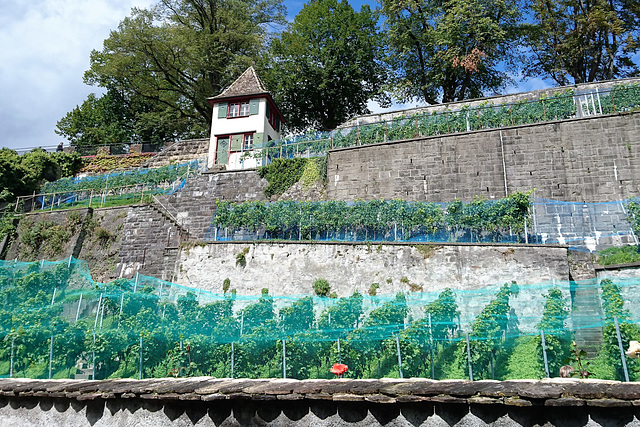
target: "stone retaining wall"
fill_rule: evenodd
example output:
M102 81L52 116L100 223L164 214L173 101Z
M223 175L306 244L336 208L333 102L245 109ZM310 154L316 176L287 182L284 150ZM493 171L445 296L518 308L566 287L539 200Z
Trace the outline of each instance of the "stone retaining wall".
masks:
M640 112L635 112L504 128L417 139L391 143L332 150L328 156L327 193L329 199L346 200L384 198L439 202L456 200L472 200L476 197L501 198L515 191L536 190L533 196L565 201L590 202L613 201L640 195Z
M484 426L488 425L513 426L549 425L564 426L627 426L640 425L640 384L609 381L566 379L473 382L462 380L434 381L426 379L338 380L239 380L200 378L171 379L82 381L0 379L0 424L50 427L64 425L101 427L117 425L160 426L398 426L416 427L437 426Z
M339 297L348 296L356 290L365 295L372 283L379 283L378 293L410 292L412 284L427 292L449 287L455 289L474 289L515 281L521 284L569 280L569 268L567 260L567 248L563 246L468 244L415 245L409 244L370 244L282 242L274 243L222 242L184 246L179 254L175 272L177 283L221 294L224 278L230 278L232 288L237 288L239 294L260 295L262 288L268 288L272 295L304 295L313 293L313 284L317 278L325 278ZM246 265L237 264L238 253L244 253Z

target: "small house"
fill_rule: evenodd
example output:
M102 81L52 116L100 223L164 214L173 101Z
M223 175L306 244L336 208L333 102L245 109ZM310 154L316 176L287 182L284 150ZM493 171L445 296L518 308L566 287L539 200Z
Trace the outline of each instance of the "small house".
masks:
M271 95L265 88L263 83L257 75L253 67L249 67L242 75L220 94L208 99L213 109L210 144L208 162L208 167L220 166L228 170L232 170L254 168L266 164L267 160L260 149L266 146L270 141L279 139L282 124L284 120Z

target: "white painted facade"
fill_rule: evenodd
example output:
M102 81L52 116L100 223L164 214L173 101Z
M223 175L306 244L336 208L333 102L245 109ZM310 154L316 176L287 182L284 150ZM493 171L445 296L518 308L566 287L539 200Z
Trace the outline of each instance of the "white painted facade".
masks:
M258 114L239 117L220 117L219 111L222 107L226 110L228 103L238 102L231 99L224 99L214 103L210 142L208 165L209 169L220 162L216 160L219 139L241 135L253 134L253 145L262 148L267 141L280 139L280 134L272 126L267 115L267 106L269 102L267 98L257 96L251 100L259 100ZM265 159L253 157L260 155L260 150L246 150L244 142L240 151L229 149L229 156L226 165L226 170L233 170L253 168L265 165ZM271 108L272 114L278 114L272 104Z

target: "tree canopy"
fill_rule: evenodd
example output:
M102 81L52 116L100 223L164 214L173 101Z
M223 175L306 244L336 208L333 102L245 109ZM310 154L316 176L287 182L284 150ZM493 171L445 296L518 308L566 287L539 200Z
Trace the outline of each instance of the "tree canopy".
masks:
M211 123L212 110L206 99L219 93L227 86L250 64L254 62L263 51L266 34L266 24L283 21L283 8L281 0L163 0L149 9L134 9L106 39L102 50L91 52L90 68L84 75L86 83L114 90L122 94L134 111L139 133L150 132L157 122L165 124L164 137L173 139L206 135Z
M455 101L483 96L487 91L498 92L510 79L501 64L509 64L513 58L512 44L517 40L519 12L516 2L512 0L381 0L389 53L387 61L393 72L389 88L400 101L420 100L432 104Z
M526 46L532 51L525 65L526 76L539 76L552 79L559 85L605 80L636 75L639 71L631 56L640 49L640 7L637 2L626 0L590 0L586 1L570 0L531 0L530 6L534 23L524 25L526 32Z
M35 149L28 153L20 155L15 151L3 147L0 151L0 202L11 201L18 196L27 195L38 190L43 181L53 181L63 177L72 176L79 171L82 165L81 157L76 153L69 154L61 152L55 153L48 153L42 149Z
M273 92L288 122L288 128L294 130L310 128L321 130L333 129L349 118L369 112L367 102L374 98L386 102L382 89L385 79L382 63L382 39L376 28L377 15L366 4L357 13L346 0L313 0L306 4L290 26L270 43L271 56L266 79L269 87Z
M132 142L159 142L206 136L211 125L212 109L206 99L220 93L250 65L257 67L284 114L289 131L332 129L355 116L368 113L368 103L374 100L386 107L392 97L399 102L421 101L430 104L458 101L500 93L516 76L549 78L562 85L631 76L639 74L636 56L640 48L640 6L633 0L524 0L379 0L380 8L372 11L366 4L357 13L346 0L310 0L290 24L285 26L283 0L163 0L148 9L134 8L104 42L103 48L92 52L85 82L106 89L104 96L92 95L58 122L57 132L75 145Z

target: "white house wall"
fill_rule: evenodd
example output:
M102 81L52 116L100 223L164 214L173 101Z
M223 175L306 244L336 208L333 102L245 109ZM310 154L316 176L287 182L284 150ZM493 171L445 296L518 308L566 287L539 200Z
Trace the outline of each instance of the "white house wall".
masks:
M218 110L220 107L220 102L214 104L211 135L210 140L208 165L209 169L215 165L215 161L217 146L217 137L227 135L255 132L257 134L263 134L265 142L270 138L275 140L280 138L280 134L272 128L266 115L267 102L267 98L259 98L259 114L236 118L218 118ZM242 153L232 153L227 164L227 169L243 169L256 167L262 165L262 159L241 159ZM227 105L229 101L223 99L222 104Z

